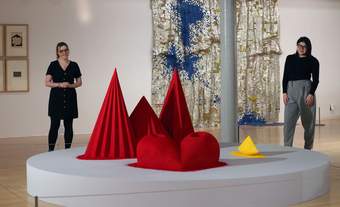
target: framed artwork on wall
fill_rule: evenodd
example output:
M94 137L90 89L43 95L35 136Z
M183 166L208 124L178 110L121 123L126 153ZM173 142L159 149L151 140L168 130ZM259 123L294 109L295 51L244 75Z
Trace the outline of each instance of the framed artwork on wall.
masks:
M4 79L5 75L5 71L4 69L5 69L4 65L4 61L0 59L0 92L3 92L5 89L5 77Z
M5 84L6 82L6 91L28 91L28 61L26 60L6 60L6 70L7 68L6 75L6 79Z
M3 55L4 57L4 26L0 24L0 59Z
M29 92L29 79L28 70L29 66L28 47L28 24L0 24L0 92Z
M28 55L28 25L6 25L5 31L6 35L5 42L6 40L6 56L9 57L27 57Z

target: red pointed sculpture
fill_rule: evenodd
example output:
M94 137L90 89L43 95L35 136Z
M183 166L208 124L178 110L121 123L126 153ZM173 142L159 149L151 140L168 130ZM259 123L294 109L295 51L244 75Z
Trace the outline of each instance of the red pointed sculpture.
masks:
M175 139L178 143L187 135L194 132L189 112L180 80L179 75L177 70L174 70L167 94L164 103L162 110L160 114L160 119L163 125L171 137Z
M168 135L162 124L150 105L144 96L143 96L131 114L129 118L132 125L133 131L134 129L135 141L136 145L138 144L139 140L143 137L147 135Z
M118 159L131 158L135 157L135 153L134 134L129 119L117 74L116 69L115 70L109 86L103 103L98 117L85 153L83 155L76 157L79 159L91 160L110 159Z

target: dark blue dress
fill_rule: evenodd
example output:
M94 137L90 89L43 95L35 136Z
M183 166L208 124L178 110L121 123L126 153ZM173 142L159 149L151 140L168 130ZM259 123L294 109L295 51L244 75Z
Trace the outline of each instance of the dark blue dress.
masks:
M75 88L61 88L55 87L57 88L51 88L50 92L48 110L48 115L53 118L64 119L69 119L78 118L77 96ZM66 82L73 84L76 78L82 77L81 76L80 68L76 62L70 61L70 62L65 71L62 68L57 60L51 62L48 68L46 75L51 75L53 82L57 83Z

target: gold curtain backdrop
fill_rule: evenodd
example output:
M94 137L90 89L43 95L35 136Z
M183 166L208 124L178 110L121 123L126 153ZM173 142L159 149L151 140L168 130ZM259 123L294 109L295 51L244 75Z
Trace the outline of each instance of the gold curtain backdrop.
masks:
M218 127L220 124L220 83L221 79L220 34L220 14L221 12L219 0L151 0L152 9L153 29L153 49L152 90L152 105L155 111L159 114L167 91L173 67L178 69L186 99L194 127L201 128Z
M278 0L236 0L236 25L237 51L238 107L240 116L245 110L256 111L268 121L277 121L280 107L280 85L279 56L281 52L279 44L279 25Z

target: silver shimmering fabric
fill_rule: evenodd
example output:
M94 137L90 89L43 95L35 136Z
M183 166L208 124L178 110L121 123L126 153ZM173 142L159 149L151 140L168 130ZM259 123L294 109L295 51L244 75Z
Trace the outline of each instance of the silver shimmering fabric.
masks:
M201 128L218 127L220 123L220 84L221 80L220 33L220 14L221 12L219 0L152 0L153 36L153 54L152 85L152 105L158 115L160 113L168 87L174 63L170 64L169 61L172 60L170 54L176 54L176 59L178 64L177 68L179 72L184 92L194 127ZM181 22L183 25L183 18L190 17L190 12L195 12L195 5L199 6L199 11L202 11L203 17L197 22L190 24L189 36L190 44L186 46L183 40L183 31L181 28ZM185 62L189 57L194 59L192 68L187 68ZM184 14L180 14L179 10L175 10L180 6L181 11L187 9L188 13Z
M268 121L277 121L279 112L280 102L280 87L279 56L281 52L279 44L279 21L278 4L277 0L236 0L237 58L238 94L238 104L239 114L241 114L246 110L254 110L264 117ZM256 98L256 105L254 106L252 99Z

